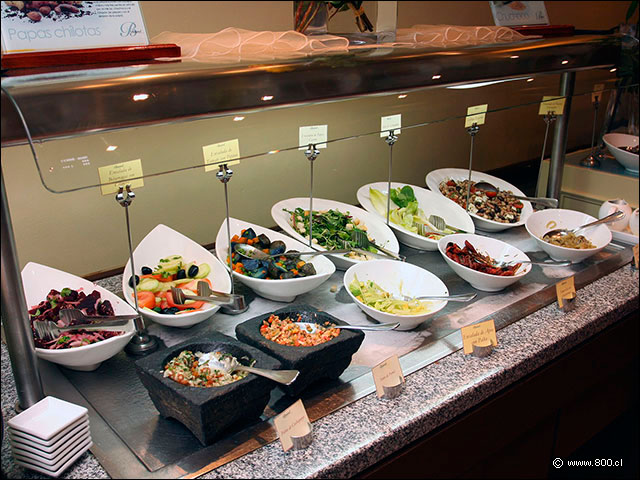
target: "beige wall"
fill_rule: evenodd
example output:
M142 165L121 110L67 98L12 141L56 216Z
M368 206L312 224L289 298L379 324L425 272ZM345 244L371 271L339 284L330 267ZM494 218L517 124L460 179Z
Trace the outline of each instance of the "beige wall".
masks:
M153 126L38 145L45 178L54 188L69 188L77 184L92 184L97 182L96 167L141 157L146 175L175 168L202 165L202 145L239 138L241 156L296 146L298 126L328 124L330 139L379 130L379 116L402 113L404 125L435 121L464 114L465 106L486 103L493 109L539 101L542 95L557 94L559 76L537 76L533 82L518 81L469 90L440 89L412 93L402 101L393 95L250 114L241 122L232 122L232 117L186 122L169 126ZM67 194L51 194L42 187L27 146L2 149L2 164L21 266L30 260L81 275L122 267L128 256L123 210L110 195L104 196L95 188ZM202 168L147 178L131 208L134 245L158 223L169 225L202 244L213 242L224 216L223 189L213 172L204 173ZM275 225L270 216L271 205L280 199L308 195L308 163L301 152L293 151L246 160L234 168L235 174L229 185L232 216L267 226ZM290 29L291 2L179 2L179 10L163 2L142 2L148 30L152 36L164 30L201 32L215 31L230 25L254 29ZM371 135L324 148L315 165L315 196L356 204L355 191L363 184L387 179L388 148L381 138ZM424 175L435 168L467 166L469 138L458 119L403 131L394 149L394 180L424 186ZM534 104L492 114L477 138L474 169L486 170L539 157L545 127ZM488 2L399 2L398 15L400 28L415 23L491 23ZM582 28L608 28L624 18L627 2L608 2L605 10L596 2L546 2L553 23L573 23ZM569 132L569 148L576 148L590 143L592 117L589 95L575 97ZM60 159L88 154L92 167L71 175L48 174L48 166L59 165ZM607 71L578 73L576 93L589 92L595 83L613 84L614 76ZM105 153L105 145L118 145L116 152Z

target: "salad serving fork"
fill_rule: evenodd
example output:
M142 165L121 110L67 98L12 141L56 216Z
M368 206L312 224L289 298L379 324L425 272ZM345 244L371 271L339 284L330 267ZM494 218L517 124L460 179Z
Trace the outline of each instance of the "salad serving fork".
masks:
M371 246L373 247L387 256L399 261L405 261L406 257L401 256L384 248L379 246L369 239L365 232L358 230L351 230L351 238L357 245L365 250Z

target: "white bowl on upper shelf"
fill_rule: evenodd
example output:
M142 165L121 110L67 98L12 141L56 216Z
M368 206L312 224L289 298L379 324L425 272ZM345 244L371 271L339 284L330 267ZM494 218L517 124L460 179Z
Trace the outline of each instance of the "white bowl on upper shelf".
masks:
M253 290L259 295L271 300L283 302L291 302L299 295L310 291L324 283L335 271L335 266L326 256L306 257L302 256L302 260L313 265L316 271L316 275L286 279L259 279L233 272L233 276ZM240 236L243 229L252 228L256 235L265 234L272 242L277 240L284 241L287 250L297 250L301 252L313 251L308 246L284 234L241 220L230 218L231 237L236 235ZM228 252L227 223L224 219L216 237L216 254L219 260L229 269L227 262Z
M580 262L604 249L612 239L612 232L607 226L603 224L592 227L582 234L596 247L589 249L577 249L553 245L541 239L543 235L553 229L564 228L571 229L598 220L587 214L573 210L561 209L547 209L536 212L527 219L526 229L530 236L536 241L537 245L553 259L559 261L570 261L574 263Z
M448 302L444 300L430 300L431 308L425 313L410 315L402 315L383 312L369 306L362 302L351 293L349 286L356 276L360 282L372 281L394 296L405 295L411 296L430 295L449 295L447 287L437 276L425 269L408 263L391 260L373 260L362 262L349 268L345 273L343 280L344 287L356 305L365 313L381 323L394 322L401 322L397 330L412 330L444 308Z
M530 260L526 254L517 248L502 241L493 238L471 234L454 234L441 238L438 245L441 255L454 272L473 287L479 290L489 292L498 292L520 280L531 271L531 264L522 264L513 276L500 276L478 271L463 265L448 257L446 253L446 247L449 242L456 244L461 248L465 248L465 241L469 241L479 254L486 255L497 261L517 261Z
M636 174L639 174L639 155L627 151L620 147L639 146L639 137L637 136L621 133L608 133L603 136L603 140L611 153L619 163L625 167L629 171Z
M494 232L501 231L515 227L524 225L528 216L533 213L533 207L529 201L522 200L523 207L518 221L513 223L504 223L484 218L474 213L469 213L477 228L481 230ZM426 183L429 189L443 196L439 188L440 183L451 179L455 181L461 181L468 180L470 172L466 169L454 168L444 168L431 171L426 177ZM472 171L471 180L477 183L483 181L490 183L501 191L506 190L511 191L514 195L525 196L524 193L513 185L501 179L482 172Z
M23 268L21 274L27 307L30 309L46 299L47 294L53 289L60 291L67 287L75 290L82 289L86 294L96 290L100 293L101 300L109 300L116 315L129 315L137 313L126 302L113 293L87 280L69 273L36 263L30 262ZM35 348L36 355L40 358L66 367L75 370L92 371L98 368L102 362L117 354L127 345L134 333L135 329L133 320L123 327L104 327L104 330L121 331L125 333L95 343L84 346L54 350L42 348Z
M367 232L377 245L397 254L399 250L399 243L392 231L378 216L355 206L336 201L318 198L313 198L313 211L336 210L350 215L355 219L359 219L367 228ZM303 237L290 223L291 215L282 209L293 211L298 207L309 210L309 197L286 199L278 202L271 208L271 214L275 222L290 236L308 246L308 238ZM339 254L328 256L338 269L345 270L353 265L364 261L349 258ZM314 243L314 247L324 252L328 249Z
M210 252L189 238L163 224L159 224L138 244L133 253L136 274L139 275L143 266L153 268L158 265L159 260L170 255L181 255L186 262L195 261L198 265L206 263L210 266L210 271L206 278L212 283L212 290L227 293L231 293L231 282L228 272L219 260ZM202 310L174 315L158 313L152 310L144 309L140 310L145 318L165 326L184 328L190 327L206 320L219 310L220 306L206 302ZM122 279L122 289L125 299L130 305L135 306L132 287L128 283L131 276L131 263L129 259L125 267Z
M392 181L391 188L401 188L407 185L412 188L419 206L424 212L427 219L432 214L442 217L448 225L475 234L475 227L472 219L462 207L439 194L417 186ZM421 250L434 251L438 250L438 240L427 238L390 221L389 225L398 238L399 242L413 248ZM387 195L388 182L376 182L364 185L357 190L357 197L359 202L365 210L378 215L386 224L386 216L380 214L372 204L370 196L370 187ZM392 210L395 204L391 201Z

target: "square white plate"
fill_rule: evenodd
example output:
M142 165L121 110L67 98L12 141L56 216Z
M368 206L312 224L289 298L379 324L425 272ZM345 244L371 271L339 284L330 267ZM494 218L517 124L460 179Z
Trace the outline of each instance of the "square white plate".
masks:
M93 446L91 439L77 451L67 459L67 461L58 468L54 470L49 469L42 465L38 465L25 461L19 459L18 457L14 456L15 463L23 467L40 472L53 477L57 477L76 461L82 454Z
M10 440L11 447L16 450L19 455L30 456L26 453L53 460L67 453L69 449L74 447L82 440L91 435L88 426L83 427L77 433L73 435L66 441L61 442L56 449L49 451L44 451L34 446L34 444L26 443L16 439L16 437L11 437Z
M83 416L88 414L88 410L84 407L50 396L48 396L8 421L8 425L15 431L19 431L27 433L37 437L43 440L49 440L70 426Z
M40 438L18 430L15 430L10 427L6 428L8 432L15 437L19 437L21 441L33 443L37 448L46 447L53 447L62 439L71 432L81 425L89 424L88 414L85 414L84 416L48 440L44 440Z

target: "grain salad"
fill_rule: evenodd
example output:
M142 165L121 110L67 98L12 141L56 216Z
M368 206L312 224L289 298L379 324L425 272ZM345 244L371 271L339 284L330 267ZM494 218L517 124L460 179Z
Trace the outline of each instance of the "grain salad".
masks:
M241 371L236 371L229 374L222 370L220 362L227 357L234 358L229 353L213 352L206 353L198 352L194 353L188 350L184 350L176 357L169 361L162 372L165 378L169 378L184 385L196 387L216 387L226 385L245 378L249 372Z

